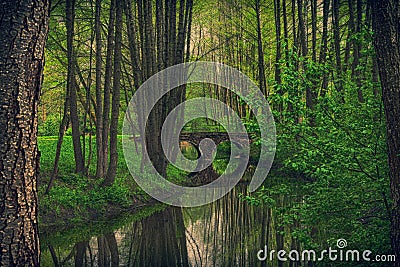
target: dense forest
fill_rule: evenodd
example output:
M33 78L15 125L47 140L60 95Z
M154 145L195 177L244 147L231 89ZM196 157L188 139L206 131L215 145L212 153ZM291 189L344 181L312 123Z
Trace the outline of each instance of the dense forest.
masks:
M132 0L1 0L0 9L0 266L382 266L400 266L400 0ZM230 170L229 160L241 158L240 146L234 145L221 121L233 124L236 115L241 119L249 138L247 168L238 185L221 199L200 207L173 207L154 200L137 182L136 177L151 177L151 164L164 179L178 185L196 187L211 183ZM264 101L256 101L217 84L207 83L188 83L174 88L157 101L144 122L140 113L154 100L152 94L137 102L130 101L147 81L162 70L187 62L218 62L238 70L257 85ZM161 138L163 125L178 105L201 98L220 100L223 106L204 101L203 108L196 108L199 117L184 124L182 131L170 134L180 138L179 147L185 158L196 160L204 154L201 138L213 139L216 145L212 165L195 172L179 169L164 152ZM271 166L262 165L264 144L272 142L262 134L265 121L277 128L273 143L274 160ZM346 260L327 257L318 260L319 252L328 249L359 251L359 259ZM270 171L262 186L252 193L247 186L260 165ZM265 107L273 113L274 122L257 115ZM304 250L317 252L317 258L300 259ZM123 140L130 141L134 155L126 155ZM193 112L188 105L179 113L178 120L184 121L185 114ZM127 137L125 129L133 120L139 121ZM289 251L299 251L299 258L288 257ZM286 252L286 260L280 258L278 251ZM363 251L370 251L369 260L364 257Z

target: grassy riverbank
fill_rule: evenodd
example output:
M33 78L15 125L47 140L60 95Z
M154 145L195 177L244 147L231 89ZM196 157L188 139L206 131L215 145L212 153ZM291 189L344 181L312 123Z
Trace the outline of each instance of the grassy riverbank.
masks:
M55 180L51 189L47 195L45 193L52 170L57 142L57 137L40 137L38 142L41 153L41 172L39 182L39 219L42 225L56 225L81 222L96 219L108 219L117 216L124 211L128 211L143 203L147 198L143 191L137 187L126 166L122 153L119 153L119 162L116 181L111 187L101 187L101 181L93 177L95 165L91 164L88 177L72 174L75 167L72 140L70 137L65 137L60 157L59 174ZM92 162L95 162L96 151L93 139ZM121 142L119 148L122 152ZM85 153L90 153L88 148Z

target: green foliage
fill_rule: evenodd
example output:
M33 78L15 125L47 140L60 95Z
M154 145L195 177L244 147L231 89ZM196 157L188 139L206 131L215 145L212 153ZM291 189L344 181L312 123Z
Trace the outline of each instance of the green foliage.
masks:
M323 247L339 238L346 238L351 245L360 249L366 248L381 253L389 251L389 189L383 111L377 83L371 76L373 52L371 41L372 34L366 25L362 25L361 31L343 38L343 43L348 41L349 62L342 62L344 70L338 71L335 65L334 47L329 43L325 62L315 62L298 54L296 48L282 54L283 58L278 64L281 68L281 83L270 82L269 98L277 124L277 151L272 179L268 179L258 192L242 196L247 202L272 209L278 218L276 227L283 227L285 234L299 241L307 248ZM49 196L42 196L53 163L56 141L55 137L41 137L39 141L41 155L41 210L48 212L54 210L57 214L72 212L79 219L79 214L94 210L103 210L108 204L117 204L125 207L135 198L145 198L145 193L133 182L127 169L121 151L119 155L118 178L112 187L102 188L99 181L71 174L74 168L71 137L64 138L59 169L59 176ZM193 37L199 35L202 39L197 48L196 60L219 60L239 69L254 80L258 80L257 51L258 46L254 24L257 12L251 3L230 1L199 1L194 6ZM46 53L47 57L41 109L43 115L39 125L39 134L44 136L57 135L65 90L66 57L62 47L66 47L64 14L63 5L57 5L50 22L51 31ZM92 18L91 8L83 2L77 4L77 16L80 20L76 24L77 40L75 49L81 76L85 78L93 76L89 58L86 54L92 28ZM187 99L205 96L212 96L224 101L236 109L250 102L225 93L224 89L203 84L189 84L187 88ZM247 111L245 126L254 141L251 146L251 159L257 159L261 142L258 124ZM186 124L183 131L224 131L222 127L214 121L200 118ZM276 31L274 23L265 23L274 19L272 12L260 12L262 42L274 40ZM221 174L226 171L226 160L236 147L223 142L218 148L214 168ZM269 79L273 76L275 49L270 44L264 47L264 57ZM167 178L176 184L184 183L187 174L172 165L167 165ZM340 35L347 36L348 31L346 8L344 4L341 8ZM361 45L360 63L353 69L353 45ZM307 108L305 92L310 88L315 94L313 109ZM294 43L289 33L287 45L285 40L281 52ZM83 108L79 102L80 128L83 129ZM322 91L321 85L323 77L327 77L328 87ZM121 110L125 108L127 96L123 95L121 101ZM123 83L126 88L131 75L125 75ZM140 164L140 158L133 155L130 161ZM151 177L145 165L144 173L133 174ZM263 11L271 3L261 1ZM106 23L107 12L102 12L102 20ZM79 99L85 99L85 91L81 90ZM93 142L93 162L95 162L96 149ZM94 172L94 163L89 170L89 178ZM365 102L359 101L358 95L361 91ZM122 111L118 126L120 131L123 115ZM337 91L339 83L343 87L341 92ZM109 3L103 3L105 11ZM94 82L90 90L93 95ZM83 88L81 79L78 87ZM71 128L65 135L71 135ZM199 31L205 28L205 33Z
M117 178L114 184L109 187L103 187L99 185L101 181L89 180L85 177L71 174L60 178L56 185L52 187L48 195L42 196L40 204L43 213L54 211L59 215L65 209L74 211L74 217L80 219L89 210L104 212L106 207L110 204L114 204L119 206L122 208L127 208L132 204L133 196L132 188L130 188L125 180L121 178Z
M350 72L341 78L345 92L337 92L334 82L329 84L327 93L318 92L313 111L305 106L305 92L308 87L317 88L313 84L314 77L320 77L333 67L328 64L320 65L300 57L292 51L288 60L281 62L282 70L282 83L274 85L275 90L284 93L271 96L270 100L274 106L282 106L281 110L274 109L277 122L277 150L275 162L279 173L272 174L263 187L254 194L242 197L251 204L269 206L279 214L283 226L292 231L285 233L300 241L305 248L323 248L339 238L345 238L354 249L369 249L377 253L390 253L389 228L390 197L385 136L385 125L380 96L373 93L377 86L368 78L363 78L362 86L358 87ZM360 102L357 96L360 89L363 94L364 102ZM279 180L280 184L271 184L270 180ZM310 125L310 117L314 117L314 124ZM306 65L308 69L298 68L299 65ZM287 178L281 178L283 172Z
M221 175L226 171L228 163L226 159L215 159L212 164L213 168L217 174Z
M174 165L170 164L168 164L166 172L167 172L167 179L171 182L175 184L183 184L187 179L188 172L184 171L180 169Z
M45 121L42 121L38 126L38 135L41 136L57 136L59 131L60 120L59 116L53 114L49 116L48 116Z
M184 132L224 132L225 130L222 126L213 120L204 118L197 118L193 120L192 120L185 125L183 129Z

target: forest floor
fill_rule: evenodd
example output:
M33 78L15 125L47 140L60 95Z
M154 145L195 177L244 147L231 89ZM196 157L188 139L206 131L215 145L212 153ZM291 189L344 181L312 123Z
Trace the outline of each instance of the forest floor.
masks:
M145 207L154 205L156 203L150 200L147 196L136 184L132 178L126 166L122 153L119 153L119 164L115 183L109 187L101 187L101 180L95 179L93 176L95 165L91 164L88 177L74 174L74 157L72 141L71 137L67 136L64 139L60 159L58 176L54 181L49 193L45 194L49 181L53 167L55 154L57 143L57 137L39 137L38 141L39 149L41 152L41 165L39 183L39 220L41 229L46 229L65 228L72 225L83 224L95 221L107 221L115 219L122 216L127 213L131 214ZM95 139L92 140L93 155L92 162L95 162ZM89 153L88 147L85 153ZM121 152L123 147L119 147Z

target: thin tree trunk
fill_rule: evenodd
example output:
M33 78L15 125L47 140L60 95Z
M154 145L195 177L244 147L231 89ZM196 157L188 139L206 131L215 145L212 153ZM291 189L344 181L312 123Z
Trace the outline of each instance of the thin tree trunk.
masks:
M106 61L105 66L104 89L104 94L103 119L103 125L102 129L103 131L102 135L103 146L102 144L103 151L103 155L104 161L102 174L103 172L104 176L107 172L108 166L108 145L109 137L110 115L110 101L113 67L113 60L114 42L115 14L115 10L116 0L111 0L110 7L109 22L108 29L107 44Z
M339 0L333 0L333 20L332 18L333 24L334 46L335 55L336 61L337 76L335 80L336 84L336 87L338 92L342 92L343 91L342 72L343 70L342 65L341 54L340 37L339 12ZM345 101L343 97L341 97L341 101Z
M167 28L167 33L169 33L168 49L169 56L168 67L174 65L177 48L176 24L176 1L178 0L169 0L170 4L169 9L170 16L169 17L169 28Z
M0 140L0 260L0 266L39 266L39 244L37 214L37 182L39 170L39 154L37 142L38 108L44 63L44 49L48 32L49 2L45 0L19 1L17 5L14 0L3 0L0 4Z
M303 9L304 9L303 4L303 0L297 0L298 9L299 29L299 35L301 51L301 55L303 58L307 58L308 54L308 45L306 31L306 26L304 18ZM312 110L314 106L314 93L313 95L314 88L309 87L311 86L306 86L306 105L309 110ZM307 61L303 61L303 68L307 75L307 79L312 81L311 82L313 83L313 79L308 72L307 67L308 69L308 65ZM312 127L314 124L314 117L312 114L309 116L310 124Z
M354 5L355 1L353 0L348 0L349 15L348 28L348 33L346 43L344 61L345 68L347 69L347 68L349 64L350 56L350 52L354 45L354 39L353 39L355 31L355 22L354 9Z
M75 245L76 249L75 260L75 267L82 267L83 265L86 249L88 245L88 241L81 241Z
M118 160L118 150L117 152L118 140L117 136L118 134L118 124L119 120L120 100L121 76L122 50L122 26L123 20L122 16L123 12L123 1L116 1L116 22L115 41L114 64L114 77L112 97L112 108L110 128L110 161L105 179L103 185L108 186L113 184L116 176Z
M98 266L109 266L109 257L110 253L108 247L107 241L105 237L103 236L97 238L98 250Z
M282 4L283 20L284 37L284 41L285 47L284 46L285 55L286 65L289 66L289 61L288 63L289 55L289 46L288 48L289 42L288 44L289 36L288 22L287 13L287 5L286 0L282 0Z
M186 32L185 17L185 0L180 0L179 5L179 9L178 30L178 34L176 50L175 63L176 64L182 63L184 59L185 36Z
M193 8L193 0L187 0L187 11L186 11L188 14L187 31L186 42L186 60L184 61L188 62L190 59L190 46L191 34L192 26Z
M60 123L58 140L57 143L53 168L47 188L46 189L45 194L48 194L52 186L54 181L58 174L58 170L59 162L61 154L62 145L65 132L68 127L69 121L69 96L68 87L67 89L64 104L63 118L62 119Z
M111 265L111 267L118 267L119 265L119 255L117 243L115 236L116 235L113 232L105 234L105 240L107 241L108 247L110 251Z
M49 245L48 244L48 248L52 257L53 263L55 267L60 267L59 261L57 257L56 253L53 246Z
M146 75L146 79L152 76L156 71L156 51L155 46L154 29L153 25L152 6L152 1L148 0L143 0L143 4L145 21L145 30L144 37L145 37L144 41L145 62L147 69Z
M80 137L79 121L77 99L77 94L76 89L77 85L75 79L75 55L73 43L74 35L75 11L75 0L66 0L66 17L67 39L67 55L68 63L67 84L68 90L70 94L70 112L72 131L72 137L74 150L75 166L75 173L84 173L84 161Z
M352 76L356 81L358 97L359 102L363 104L364 100L362 89L362 82L361 71L359 70L359 66L360 62L362 45L361 45L360 41L357 41L353 46L354 51L353 52L352 74ZM363 5L362 0L357 0L357 14L356 29L355 27L356 33L360 34L361 32L362 21L363 15Z
M319 64L325 64L326 62L328 46L328 26L329 14L330 0L323 0L323 26L321 41L321 48L319 58ZM328 73L324 72L322 80L321 91L321 96L324 97L327 91L328 87Z
M257 24L257 37L258 59L258 65L259 83L260 89L263 94L267 97L269 92L267 90L266 81L264 63L264 55L262 38L261 17L261 13L260 0L256 0L255 10L256 14ZM279 62L277 60L276 65L276 72L280 72ZM278 33L277 36L277 53L276 55L278 59L278 50L280 55L280 47L278 48ZM277 28L278 30L278 25Z
M134 18L132 12L132 0L125 0L126 3L125 6L126 21L127 27L128 37L130 53L130 57L133 70L134 86L136 91L139 88L142 82L141 77L140 61L139 50L137 43L137 34L134 23Z
M90 99L91 99L92 74L93 56L93 47L95 35L94 28L90 34L90 41L89 64L89 68L85 90L86 95L85 98L85 110L86 110L84 118L83 135L83 158L85 164L85 159L87 159L87 162L85 166L85 175L88 176L92 157L92 120L90 119L91 109ZM89 118L89 130L88 155L86 155L86 137L88 126L88 116ZM93 3L94 2L90 1L91 8L93 17L95 17L93 10ZM96 106L95 109L96 112Z
M292 26L293 42L293 46L295 51L297 52L299 47L298 43L298 39L296 27L296 0L292 0L291 3L292 22Z
M308 48L306 31L306 27L304 19L303 9L303 0L297 0L298 12L298 17L299 23L298 21L299 29L299 35L301 51L301 56L303 57L307 57L308 55Z
M312 53L312 59L316 64L317 58L317 0L312 0L311 2L312 24L312 49L311 47Z
M96 86L95 84L96 96L96 143L97 149L96 153L97 157L96 174L96 178L100 178L104 177L104 171L103 167L105 164L106 158L104 157L103 138L103 111L102 88L102 47L101 24L101 4L102 0L96 0L95 9L96 7L95 18L95 25L96 47Z
M161 0L156 0L156 32L157 52L157 71L161 71L165 65L163 52L162 48L164 43L164 20L163 1Z

